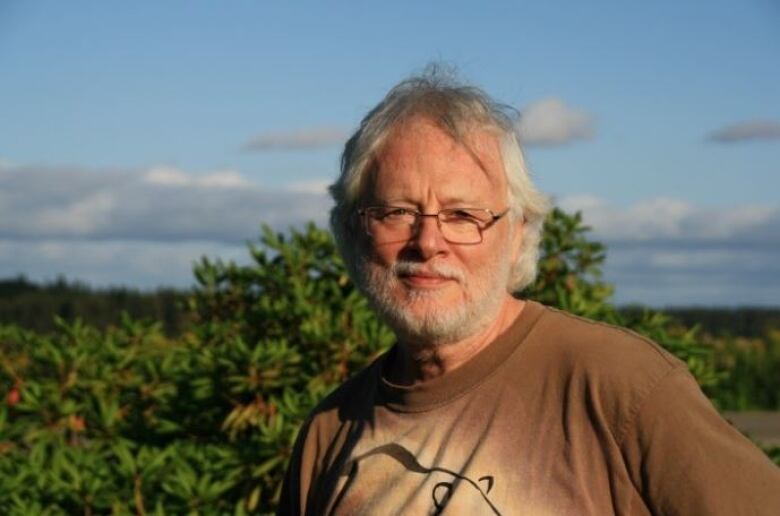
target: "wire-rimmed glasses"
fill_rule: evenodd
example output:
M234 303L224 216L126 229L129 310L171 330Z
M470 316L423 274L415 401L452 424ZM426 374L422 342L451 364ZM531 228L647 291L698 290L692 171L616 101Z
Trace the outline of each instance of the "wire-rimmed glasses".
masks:
M391 206L373 206L359 209L358 213L362 218L366 232L372 237L375 243L385 243L407 241L411 239L419 229L421 217L435 217L440 231L443 237L447 242L457 244L477 244L482 242L482 232L494 224L508 213L508 208L501 213L495 214L491 210L482 208L448 208L432 214L425 214L411 208Z

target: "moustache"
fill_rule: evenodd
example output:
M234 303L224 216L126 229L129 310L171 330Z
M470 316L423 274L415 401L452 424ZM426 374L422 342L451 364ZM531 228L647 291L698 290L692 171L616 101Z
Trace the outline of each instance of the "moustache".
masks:
M428 276L435 276L444 279L456 280L460 283L465 283L465 273L457 267L444 264L430 264L424 265L419 263L406 261L400 261L395 263L390 267L390 271L393 275L398 276L420 274Z

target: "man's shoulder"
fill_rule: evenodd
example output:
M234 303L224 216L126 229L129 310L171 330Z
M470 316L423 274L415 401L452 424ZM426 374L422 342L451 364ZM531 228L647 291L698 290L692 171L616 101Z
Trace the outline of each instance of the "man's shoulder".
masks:
M525 357L536 380L562 396L562 403L573 403L591 407L591 417L604 422L618 441L635 421L636 414L649 398L672 378L680 374L689 375L686 364L648 338L625 328L577 316L552 308L547 308L528 337ZM524 360L522 352L519 361Z
M651 339L627 328L579 316L551 307L545 307L545 312L538 322L532 336L537 340L537 344L545 353L556 355L556 359L572 365L576 365L597 371L602 370L615 372L624 371L631 371L637 368L647 371L665 372L680 367L685 367L684 363Z
M528 336L526 357L538 371L540 378L554 379L573 395L584 396L602 405L610 411L622 414L622 418L642 404L643 400L675 373L688 374L686 364L648 338L628 329L578 316L553 308L545 307L544 313L538 320L533 330Z

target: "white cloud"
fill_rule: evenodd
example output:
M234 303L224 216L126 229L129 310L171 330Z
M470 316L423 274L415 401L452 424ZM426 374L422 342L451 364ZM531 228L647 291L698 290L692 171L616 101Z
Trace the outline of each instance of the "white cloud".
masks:
M342 144L348 139L348 132L342 128L332 127L302 129L297 131L282 132L282 131L262 133L253 137L242 146L243 150L248 151L287 150L294 150L309 149Z
M642 245L638 246L614 244L608 247L608 254L605 266L605 278L617 286L614 299L620 303L638 302L657 306L672 305L763 305L778 306L780 302L780 252L776 249L762 249L721 246L710 248L671 248L667 245Z
M662 198L645 200L629 206L618 207L594 195L564 197L558 204L567 212L582 211L584 222L592 228L588 238L606 243L605 279L617 286L615 300L620 303L637 302L659 306L695 304L734 305L743 304L780 305L780 207L756 205L701 207L679 199Z
M115 196L111 192L105 191L98 191L84 196L64 205L43 207L36 213L30 215L30 224L38 230L56 232L61 231L84 235L96 232L106 224L111 212L117 208Z
M122 284L147 287L159 285L190 286L192 263L202 255L242 261L249 259L243 242L256 239L262 222L282 231L312 219L324 226L331 203L325 192L326 181L303 182L272 190L253 184L235 171L221 171L197 174L174 168L155 168L134 172L9 166L0 170L0 278L23 273L36 280L52 280L59 274L96 285ZM639 301L655 304L726 303L780 304L780 207L759 205L701 207L679 199L664 198L650 199L627 206L616 206L594 195L564 197L558 204L568 211L583 210L585 222L594 228L589 238L607 243L606 279L617 284L616 298L618 302Z
M159 166L151 168L143 174L143 180L152 184L168 186L185 186L190 184L191 180L183 171L170 167Z
M198 178L197 184L204 187L233 188L241 188L249 186L249 182L236 171L228 170L226 171L218 171L213 173L207 174L202 177Z
M60 274L95 285L122 284L149 288L160 285L186 287L193 283L192 264L203 255L242 262L249 259L244 242L257 240L262 222L282 231L312 220L324 225L331 202L323 190L299 185L293 188L266 189L252 183L235 171L217 171L199 174L170 167L158 167L132 172L124 171L23 167L0 167L0 278L24 274L37 281L53 280Z
M37 240L61 239L163 241L187 241L242 242L255 236L262 222L280 229L312 220L324 223L331 203L324 191L262 188L251 183L235 171L219 171L202 174L193 174L179 169L159 167L137 172L43 168L16 168L0 169L0 239Z
M517 126L521 141L525 145L552 146L565 144L579 140L586 140L592 138L595 132L594 122L592 116L580 109L568 106L562 99L552 97L537 101L528 105L521 113Z
M52 281L62 274L69 280L78 280L94 286L125 285L141 288L153 288L159 286L171 286L185 288L195 284L191 268L203 256L244 263L248 263L249 255L244 245L233 245L210 242L176 242L172 243L135 241L83 241L63 240L41 241L14 241L0 240L0 277L10 277L23 274L32 280L40 282Z
M707 137L708 140L720 143L735 143L747 141L770 140L780 140L780 122L772 120L753 119L736 123L730 125L711 132Z
M675 242L679 244L691 243L702 244L707 243L750 244L780 248L780 206L751 205L708 207L697 206L679 199L659 198L644 200L628 207L617 207L595 196L583 195L563 198L558 204L567 211L582 211L585 223L592 227L594 236L609 242Z
M241 176L237 171L228 170L224 171L215 171L204 175L198 176L192 175L173 167L161 166L156 167L152 167L143 174L143 180L148 183L156 185L180 187L188 186L201 187L237 188L244 187L249 185L248 181Z

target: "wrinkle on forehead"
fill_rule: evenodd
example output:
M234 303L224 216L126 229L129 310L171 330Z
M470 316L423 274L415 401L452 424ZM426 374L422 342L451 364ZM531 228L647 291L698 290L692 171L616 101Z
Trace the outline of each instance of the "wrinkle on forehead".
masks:
M415 154L407 155L388 152L399 138L408 138L410 134L419 133L422 139L426 133L437 132L448 139L453 151L460 150L465 151L471 158L484 177L493 187L499 189L508 187L502 156L502 151L499 137L496 131L476 124L470 129L454 135L450 129L442 126L429 118L419 116L397 123L375 155L374 162L369 171L367 184L375 185L381 164L386 166L399 159L415 159Z

